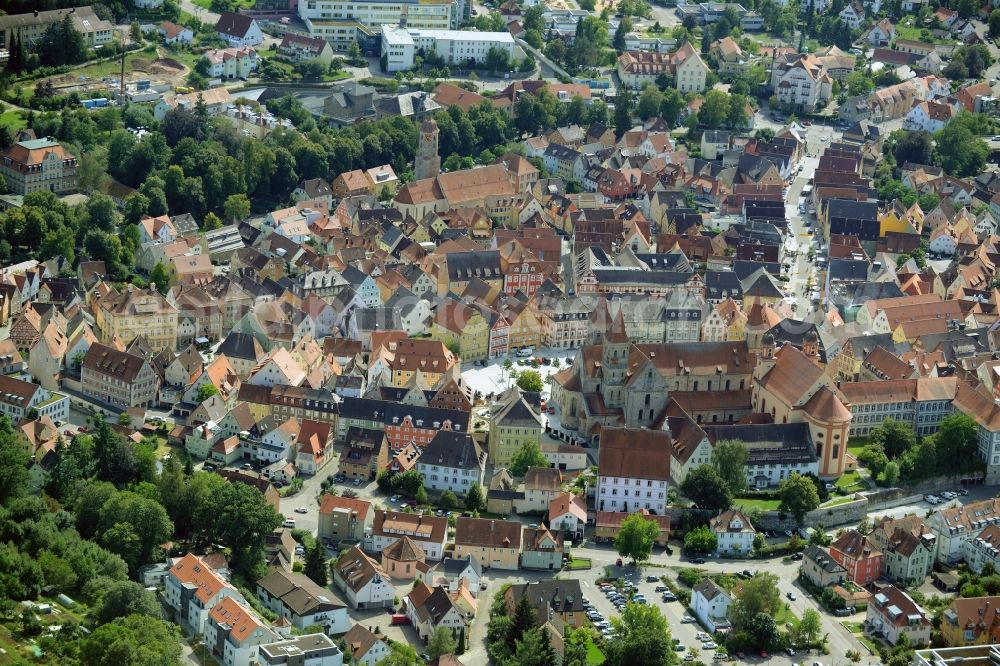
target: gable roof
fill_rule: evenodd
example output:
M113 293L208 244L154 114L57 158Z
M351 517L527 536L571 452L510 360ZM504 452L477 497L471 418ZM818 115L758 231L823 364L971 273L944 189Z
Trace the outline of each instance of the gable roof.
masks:
M179 560L174 565L169 571L169 575L178 581L183 587L195 589L195 595L199 601L205 604L215 597L224 588L229 587L228 583L223 579L199 557L192 553L188 553Z
M255 23L254 19L248 16L239 13L226 11L221 14L215 26L215 31L240 39L245 38L248 32Z
M459 517L456 522L455 537L455 546L490 547L512 548L520 551L522 540L522 525L518 522L502 520Z

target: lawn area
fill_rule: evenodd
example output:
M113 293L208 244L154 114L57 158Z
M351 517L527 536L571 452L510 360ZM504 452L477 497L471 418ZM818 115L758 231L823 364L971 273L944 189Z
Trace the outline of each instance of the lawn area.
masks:
M24 128L28 125L26 121L18 111L12 110L8 110L0 114L0 126L4 126L9 127L13 132Z
M783 604L781 608L775 616L775 621L778 626L786 626L789 628L794 628L799 624L800 620L789 608L787 604Z
M121 70L121 64L120 60L112 60L96 63L77 69L72 70L72 74L77 77L82 76L92 79L98 79L108 76L119 77ZM125 58L125 68L127 72L136 68L134 63L138 60L149 62L156 59L157 57L154 47L148 47L140 51L129 53Z
M930 35L922 36L922 29L910 26L899 25L895 26L897 39L902 39L906 40L919 41L927 43L944 44L954 44L955 40L947 40L937 39Z
M867 484L857 471L845 474L836 481L835 486L847 492L856 492L867 489Z
M842 626L850 632L855 634L863 632L863 627L862 623L856 622L845 621L841 622Z
M567 566L568 570L586 570L592 568L592 561L589 559L580 558L580 559L575 558L571 558Z
M777 499L742 498L735 498L734 504L746 510L758 509L762 511L777 511L781 501Z
M605 662L606 658L599 648L591 641L587 646L587 659L586 661L588 666L599 666Z
M879 649L878 644L865 634L859 634L855 636L855 637L860 643L870 650L872 654L877 655L879 654Z
M869 443L868 438L864 437L849 438L848 445L848 452L852 454L856 459L865 446Z

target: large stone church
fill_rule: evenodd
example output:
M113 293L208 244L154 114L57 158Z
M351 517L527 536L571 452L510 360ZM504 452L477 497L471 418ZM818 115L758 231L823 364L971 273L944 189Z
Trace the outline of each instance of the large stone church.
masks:
M637 428L652 426L663 413L672 392L694 392L749 391L753 366L753 355L745 342L631 343L621 310L612 315L606 300L602 299L590 316L591 336L589 343L578 350L573 365L557 374L551 397L558 405L562 426L576 430L589 439L595 439L601 426Z

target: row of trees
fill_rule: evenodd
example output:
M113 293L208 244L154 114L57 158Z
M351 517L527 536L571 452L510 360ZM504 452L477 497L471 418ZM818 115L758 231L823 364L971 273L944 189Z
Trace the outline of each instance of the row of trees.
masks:
M493 662L507 666L553 666L560 663L552 651L547 630L539 626L539 619L526 594L522 595L511 612L507 605L505 587L494 597L487 633L488 652ZM671 638L670 627L658 607L650 605L628 604L620 616L611 619L616 636L603 644L607 666L627 666L633 664L642 664L652 666L671 666L678 662ZM575 629L567 627L561 663L565 666L583 666L587 664L588 645L599 639L588 626Z
M746 469L749 453L745 444L737 440L720 440L713 449L710 463L698 467L689 472L681 486L682 494L694 502L697 507L717 512L730 508L735 497L747 490L747 474ZM793 474L780 484L777 495L780 500L779 511L791 515L801 524L806 514L819 506L822 497L826 494L825 487L815 475ZM704 552L714 550L714 545L704 534L699 533L687 547Z
M71 616L64 617L60 631L42 637L42 623L27 609L19 617L22 634L36 638L47 659L61 663L111 664L134 663L141 655L156 656L157 663L178 664L182 650L178 627L163 620L156 597L128 577L142 562L162 559L157 547L173 535L171 520L158 500L155 465L149 465L147 446L122 447L118 435L99 419L92 434L78 436L72 445L60 444L56 451L56 462L45 485L46 496L36 495L28 473L29 457L6 416L0 420L0 522L0 614L11 617L16 601L36 599L44 586L85 601L90 608L87 633Z
M404 472L396 472L389 470L385 470L378 475L377 480L378 486L383 492L402 495L413 500L418 504L425 505L430 502L424 483L424 475L412 469ZM478 484L472 484L467 492L463 497L461 503L470 511L480 511L484 509L486 504L486 498L482 487ZM459 500L451 490L445 490L438 499L438 505L445 509L459 507Z
M879 485L892 486L898 483L911 483L941 474L945 470L954 475L978 470L983 467L978 455L977 425L971 417L956 413L943 417L936 433L918 440L911 426L889 419L874 429L858 458L869 470Z

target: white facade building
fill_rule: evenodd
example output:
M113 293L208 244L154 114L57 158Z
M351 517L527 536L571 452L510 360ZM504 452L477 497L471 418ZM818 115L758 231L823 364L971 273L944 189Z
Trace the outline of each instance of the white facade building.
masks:
M728 617L728 611L732 601L731 597L720 587L714 583L711 579L705 578L693 587L691 597L691 607L695 615L701 623L711 633L729 626Z
M234 79L239 78L247 78L257 67L258 59L256 51L252 48L237 48L232 47L223 49L214 49L205 53L205 57L209 60L208 78Z
M308 29L310 36L326 39L338 50L345 51L359 36L377 34L382 25L397 25L405 17L407 27L445 30L458 28L467 17L466 0L447 0L443 2L425 3L414 0L298 0L298 13Z
M748 555L752 550L756 531L751 524L748 518L738 510L732 509L722 513L710 521L710 526L717 539L716 555Z
M387 59L386 71L391 72L409 70L414 66L414 58L420 50L427 54L434 53L448 64L460 64L470 60L480 63L484 61L492 48L506 53L509 59L513 60L515 43L512 35L508 32L483 32L452 30L425 29L392 25L382 25L382 53Z
M596 494L598 511L623 512L637 511L644 508L659 515L663 514L667 504L667 482L663 480L641 479L599 475Z

